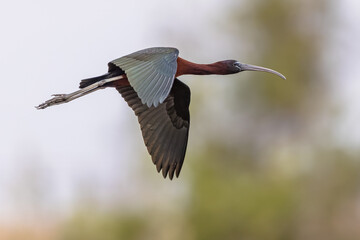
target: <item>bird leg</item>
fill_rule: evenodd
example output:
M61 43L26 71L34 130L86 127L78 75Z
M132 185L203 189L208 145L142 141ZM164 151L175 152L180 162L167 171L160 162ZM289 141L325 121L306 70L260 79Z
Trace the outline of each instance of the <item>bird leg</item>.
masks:
M115 77L101 80L90 85L84 88L74 92L67 94L53 94L54 97L35 107L38 109L44 109L51 106L69 102L73 100L88 94L95 91L103 88L106 83L119 80L123 78L123 76L117 76Z

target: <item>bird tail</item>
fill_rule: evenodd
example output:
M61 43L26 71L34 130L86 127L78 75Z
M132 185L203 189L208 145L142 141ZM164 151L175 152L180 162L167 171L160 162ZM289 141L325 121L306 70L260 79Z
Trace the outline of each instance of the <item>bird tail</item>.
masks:
M112 71L100 76L89 78L81 80L79 87L81 89L89 86L93 84L102 80L111 78L119 76L124 74L124 73L121 69L117 69L113 71Z
M104 79L110 78L109 77L110 73L106 73L106 74L99 76L86 79L81 80L79 87L81 89L91 85L92 84L93 84Z

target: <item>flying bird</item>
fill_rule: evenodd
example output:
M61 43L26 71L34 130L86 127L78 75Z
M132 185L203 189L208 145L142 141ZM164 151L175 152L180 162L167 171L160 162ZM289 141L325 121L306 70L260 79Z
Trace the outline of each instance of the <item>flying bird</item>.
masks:
M171 180L174 175L179 176L183 163L187 146L190 121L189 107L190 101L190 88L177 78L183 75L189 74L198 75L206 75L215 74L222 75L233 74L245 71L260 71L275 74L284 79L282 74L271 69L258 66L241 63L235 60L229 60L221 61L210 64L199 64L191 62L179 57L178 48L156 47L138 51L114 60L108 63L108 72L101 76L85 79L80 82L80 90L67 94L53 94L53 98L35 107L40 110L51 106L68 102L97 90L109 87L115 87L135 113L138 118L145 144L153 162L156 166L158 172L162 171L164 179L168 175Z

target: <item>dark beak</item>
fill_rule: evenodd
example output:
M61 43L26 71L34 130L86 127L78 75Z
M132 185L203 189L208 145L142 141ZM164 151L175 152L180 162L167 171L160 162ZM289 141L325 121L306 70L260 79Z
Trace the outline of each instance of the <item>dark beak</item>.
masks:
M239 63L237 64L240 69L240 71L258 71L271 73L276 75L284 79L286 79L286 77L280 73L274 70L267 68L253 65L247 64Z

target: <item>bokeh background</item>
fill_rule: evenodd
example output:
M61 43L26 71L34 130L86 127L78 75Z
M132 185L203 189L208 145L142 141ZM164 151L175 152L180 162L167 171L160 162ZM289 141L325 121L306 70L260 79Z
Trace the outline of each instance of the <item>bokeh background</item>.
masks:
M345 240L360 239L360 44L360 2L353 0L336 1L332 0L255 0L117 1L113 0L101 1L89 0L69 1L3 1L0 10L0 69L1 77L0 100L0 239L63 239L67 240L160 239L262 239L308 239ZM207 63L228 59L274 68L287 76L286 81L269 74L250 72L229 76L184 76L180 78L192 88L191 117L192 121L187 154L180 178L170 181L157 173L146 151L135 115L115 90L108 89L94 93L71 103L39 111L33 107L49 98L50 94L73 92L81 79L103 74L107 69L107 62L134 51L153 46L173 46L179 48L181 57L196 62Z

